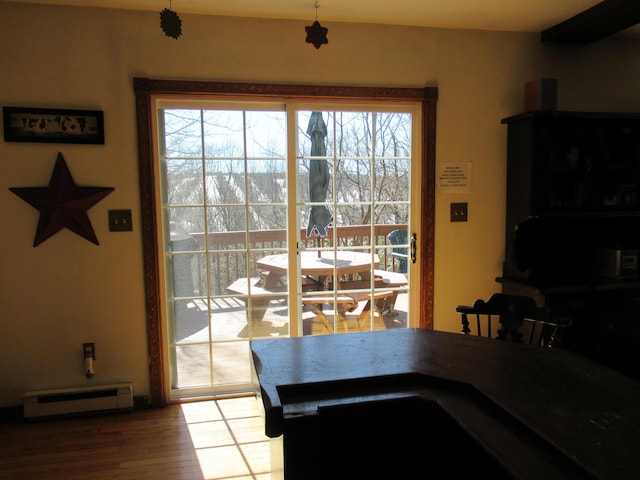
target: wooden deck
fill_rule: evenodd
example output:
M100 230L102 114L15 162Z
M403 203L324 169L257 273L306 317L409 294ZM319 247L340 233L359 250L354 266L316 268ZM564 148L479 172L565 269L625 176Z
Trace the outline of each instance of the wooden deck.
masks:
M196 300L188 304L189 315L181 315L182 320L176 331L176 363L178 388L196 388L206 386L213 382L214 386L231 386L250 382L252 377L249 347L249 339L289 337L289 308L283 299L274 299L269 303L262 322L247 322L246 307L242 300L230 297L212 301L209 315L205 300ZM358 320L365 303L361 301L355 310L345 313L345 321L337 320L331 305L323 305L323 313L331 326L335 325L335 333L341 333L405 327L407 322L408 293L400 293L397 298L394 311L381 317L375 316L371 324ZM331 333L310 308L303 310L303 335L323 335ZM212 349L213 353L210 359L209 340L214 341Z

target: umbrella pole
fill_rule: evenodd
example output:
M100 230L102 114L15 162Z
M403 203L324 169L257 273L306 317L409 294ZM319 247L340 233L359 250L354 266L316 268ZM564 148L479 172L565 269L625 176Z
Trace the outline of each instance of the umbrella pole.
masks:
M321 256L320 247L321 249L321 240L320 236L317 236L317 249L318 247L317 254L318 258L322 257Z

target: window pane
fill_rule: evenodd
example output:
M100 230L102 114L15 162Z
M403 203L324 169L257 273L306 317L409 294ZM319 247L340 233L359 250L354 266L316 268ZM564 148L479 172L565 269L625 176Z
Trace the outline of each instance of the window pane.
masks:
M322 156L333 157L334 122L333 124L334 112L322 112L318 111L312 122L312 111L299 111L297 114L297 122L298 126L297 133L297 154L298 158L313 156L315 157ZM315 151L312 154L312 142L314 134L316 134L315 142L318 143L319 139L323 141L326 153L323 155ZM322 121L319 125L318 121L321 119L317 117L321 117Z
M217 160L208 160L205 162L206 168L206 175L205 184L207 203L211 205L222 204L240 204L244 203L246 199L245 190L245 169L243 160L236 160L228 158L222 158Z
M247 328L246 299L238 297L232 298L221 298L215 299L214 303L218 308L212 309L211 321L212 325L212 341L217 342L236 340L239 338L239 332L246 332ZM214 345L214 356L216 350Z
M198 295L203 286L201 283L201 266L205 266L199 263L200 257L190 253L174 253L171 257L171 263L173 291L173 297L192 297Z
M201 157L202 151L201 110L181 110L173 109L161 111L164 113L163 118L165 131L164 134L164 142L165 156L169 158L178 158Z
M175 343L185 345L209 340L208 339L209 317L207 303L206 299L199 299L195 300L176 300L174 303L174 313L172 325L172 330L174 335Z
M251 206L249 209L250 220L249 221L249 231L274 230L282 230L283 232L286 227L286 207L284 206L272 205L274 206ZM286 238L281 235L277 235L283 240ZM260 241L260 237L256 237L255 239ZM281 232L273 232L278 234ZM268 241L268 237L264 238ZM283 247L286 245L281 245L279 246Z
M389 159L383 158L381 159L376 159L375 178L375 195L378 202L389 201L399 201L408 202L410 197L410 162L408 158L397 158Z
M372 200L371 191L371 170L370 159L366 158L344 158L337 160L336 171L336 189L338 193L336 201L348 203L355 202L369 202Z
M176 356L177 370L176 375L177 379L177 383L181 388L211 385L210 352L209 344L205 344L176 346Z
M373 114L369 112L336 112L335 116L336 126L336 156L341 157L370 157L372 152L372 118Z
M246 253L241 251L232 251L213 253L209 255L210 280L211 295L224 295L230 293L227 288L239 278L247 276L247 266ZM249 276L254 276L254 272L249 272Z
M299 159L297 162L297 171L299 200L306 203L311 202L311 194L314 188L319 188L320 183L323 189L315 191L314 203L318 202L323 203L327 206L333 202L333 161L317 158L312 159ZM322 182L316 180L318 174L314 173L315 177L311 175L311 171L317 172L322 170ZM325 163L326 169L320 164ZM313 186L311 183L313 179Z
M286 203L286 160L282 159L258 159L247 161L249 184L249 203Z
M411 132L412 128L411 119L411 115L406 113L378 113L375 115L376 121L376 134L375 153L376 157L380 157L384 156L391 157L410 157L411 153Z
M249 344L248 340L243 342L217 343L212 346L213 370L214 385L245 384L251 382L251 366Z
M286 116L285 112L261 111L246 111L247 158L284 158L286 155Z
M194 208L170 208L168 211L169 215L171 243L171 250L199 250L203 248L204 244L201 240L204 232L205 232L204 209L200 207Z
M231 158L243 158L245 153L244 144L244 120L242 111L210 110L203 111L203 128L205 140L205 156L208 158L218 158L222 157Z
M247 224L246 217L246 210L244 206L209 206L207 209L207 227L210 234L214 232L244 232ZM235 237L234 240L240 241L240 235L237 240Z
M166 161L166 181L167 185L166 194L166 202L170 205L201 205L203 201L202 174L202 164L201 160L180 160L168 158Z

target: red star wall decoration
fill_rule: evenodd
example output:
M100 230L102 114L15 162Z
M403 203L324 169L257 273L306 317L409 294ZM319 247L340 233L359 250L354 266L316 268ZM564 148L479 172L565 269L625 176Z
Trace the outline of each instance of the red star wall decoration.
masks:
M113 187L82 187L76 185L67 166L62 153L58 153L56 163L48 187L26 187L10 188L9 190L41 212L34 241L33 247L37 246L64 228L68 229L99 246L99 243L86 211L115 190Z

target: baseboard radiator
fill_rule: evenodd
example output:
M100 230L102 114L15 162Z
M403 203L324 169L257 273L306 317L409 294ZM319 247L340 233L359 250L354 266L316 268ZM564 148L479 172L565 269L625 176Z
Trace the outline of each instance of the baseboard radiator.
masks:
M118 384L104 385L47 390L28 392L23 395L23 416L28 419L79 414L94 412L100 412L124 410L129 410L133 408L133 389L131 383L122 383Z

